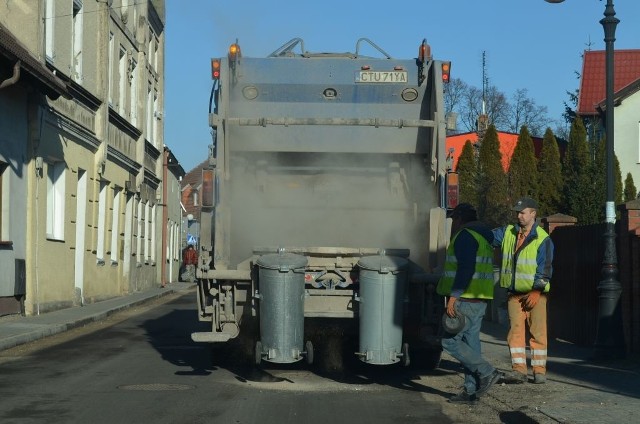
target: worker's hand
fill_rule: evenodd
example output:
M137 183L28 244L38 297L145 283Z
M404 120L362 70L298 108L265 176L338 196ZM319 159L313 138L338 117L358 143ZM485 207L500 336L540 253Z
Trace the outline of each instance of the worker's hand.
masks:
M526 310L530 310L534 307L535 307L539 300L541 295L541 292L537 290L532 290L527 296L523 297L522 301L523 307Z
M447 303L447 308L446 312L449 317L455 317L456 315L455 307L455 303L457 299L456 297L449 297Z

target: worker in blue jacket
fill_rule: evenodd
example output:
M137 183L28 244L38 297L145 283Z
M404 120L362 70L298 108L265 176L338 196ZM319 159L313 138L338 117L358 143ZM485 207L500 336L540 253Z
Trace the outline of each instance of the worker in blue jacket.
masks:
M437 286L437 293L447 297L446 313L450 318L460 314L464 316L465 325L456 332L449 329L442 339L442 346L445 351L461 362L464 368L465 380L462 392L449 398L449 402L458 403L472 403L502 377L501 373L482 357L480 337L481 324L487 308L486 301L493 298L494 281L493 272L493 235L490 228L477 220L476 210L469 203L460 203L450 214L452 221L452 237L447 251L443 274Z

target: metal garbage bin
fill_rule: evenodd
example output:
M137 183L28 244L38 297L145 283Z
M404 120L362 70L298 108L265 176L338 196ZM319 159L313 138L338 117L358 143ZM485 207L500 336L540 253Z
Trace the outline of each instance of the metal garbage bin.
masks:
M402 343L403 333L403 305L405 297L407 278L407 260L399 257L378 255L361 258L358 263L359 271L359 294L356 300L360 301L359 310L359 352L356 353L363 362L371 364L384 365L395 363L401 361L403 365L409 365L409 344Z
M277 363L290 363L298 361L306 354L308 364L313 361L313 355L312 344L308 341L303 347L304 327L304 300L305 294L304 269L308 260L303 256L287 253L262 255L256 263L259 268L259 291L255 294L260 303L260 340L256 342L255 351L256 364L260 364L261 360Z

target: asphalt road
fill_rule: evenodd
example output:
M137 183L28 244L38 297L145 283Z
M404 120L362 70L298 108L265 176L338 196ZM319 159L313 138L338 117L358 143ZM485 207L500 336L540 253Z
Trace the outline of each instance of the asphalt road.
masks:
M449 423L454 421L443 413L443 402L451 394L431 388L416 370L395 365L375 367L348 360L343 367L322 367L332 362L319 360L319 366L309 367L303 362L275 367L268 363L256 368L243 355L251 343L213 346L192 343L189 333L203 326L195 320L194 294L177 294L116 314L104 321L48 338L41 341L0 352L0 423L158 423L281 424L296 423L341 424L426 423ZM317 350L315 357L325 355L327 351ZM325 338L326 346L331 346L331 341Z

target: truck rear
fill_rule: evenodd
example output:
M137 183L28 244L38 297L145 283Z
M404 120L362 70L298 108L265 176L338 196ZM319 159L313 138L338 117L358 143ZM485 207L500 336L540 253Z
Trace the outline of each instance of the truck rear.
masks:
M237 42L231 46L227 57L212 59L213 80L209 121L213 136L208 169L203 170L198 263L198 317L211 325L209 331L192 333L193 340L203 342L225 342L238 336L248 322L262 320L256 333L256 361L284 359L259 343L274 332L283 330L286 337L300 338L298 321L347 322L362 319L362 270L373 262L397 276L383 283L403 288L374 296L375 303L391 305L390 325L400 330L402 345L397 355L406 365L410 347L413 359L426 358L426 365L436 366L440 356L439 333L443 301L435 292L438 274L442 267L446 242L447 175L443 83L448 82L450 63L432 59L428 45L423 40L414 59L394 59L368 39L358 39L354 53L309 53L301 39L293 39L265 58L244 57ZM264 292L275 293L288 285L296 286L294 300L265 302ZM290 360L313 356L309 342ZM274 327L264 320L296 323L293 329ZM363 47L374 51L378 57L361 55ZM270 281L269 269L278 269L275 282ZM286 293L273 296L289 299ZM292 264L296 274L288 275Z

